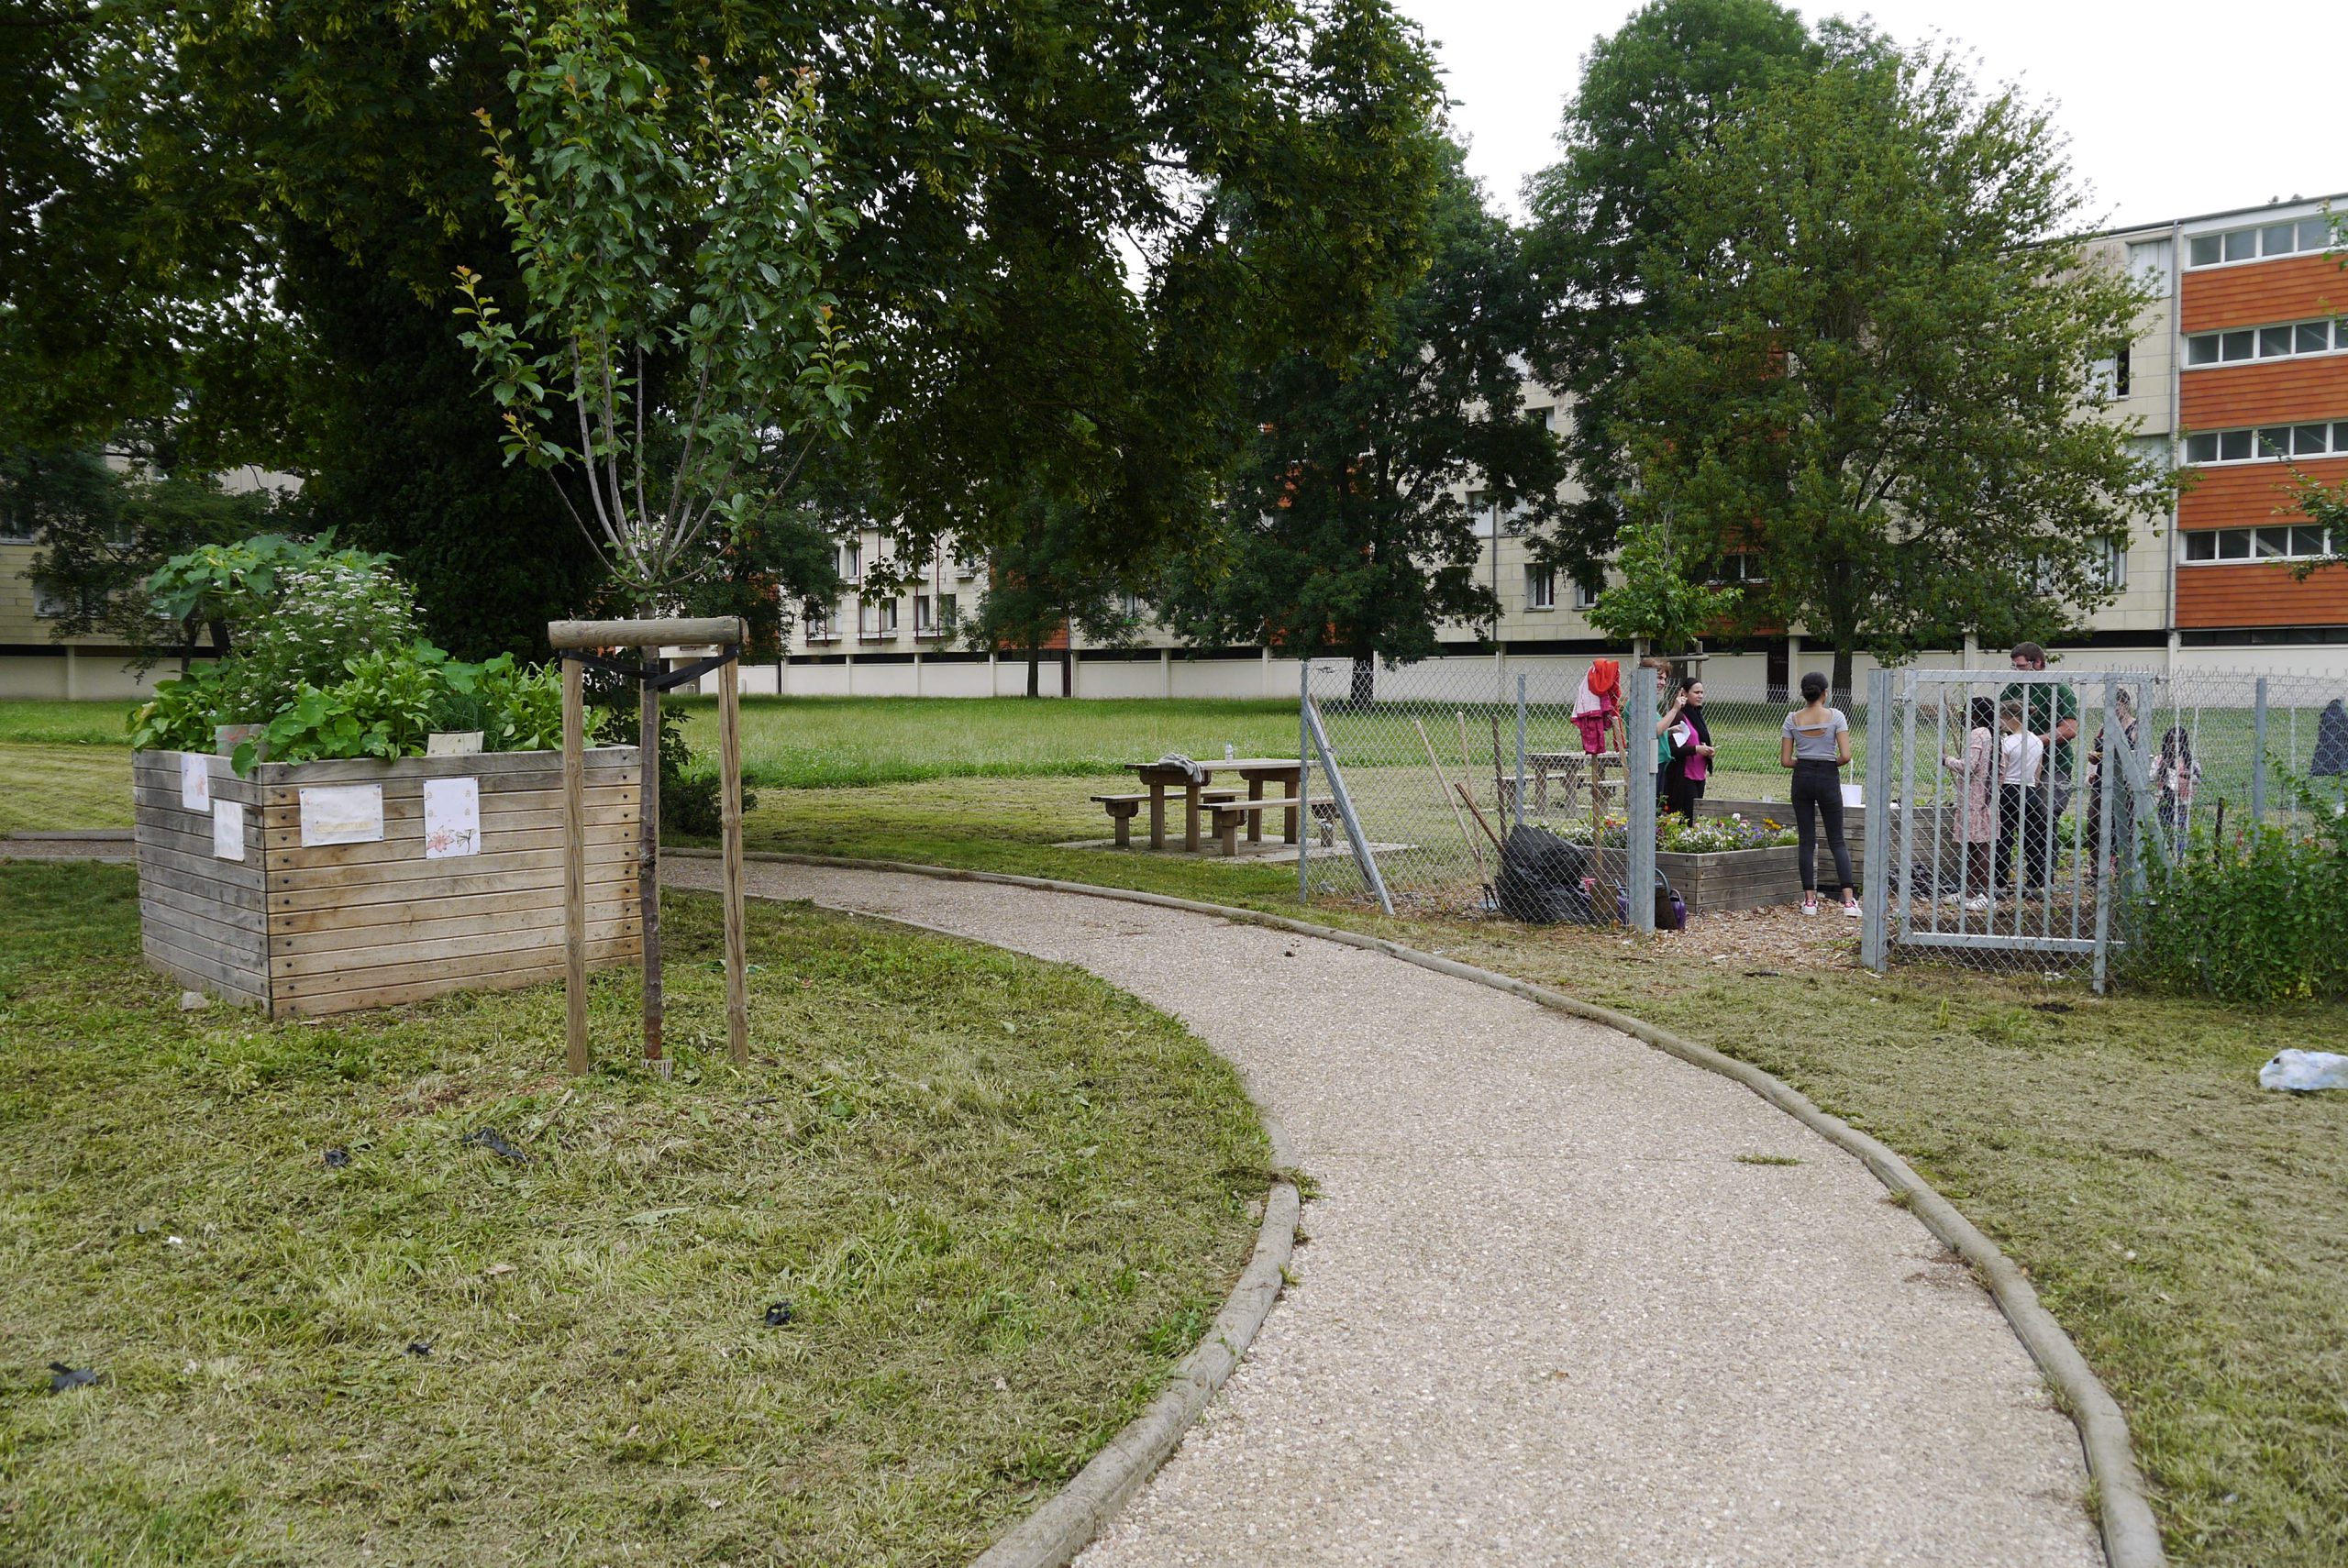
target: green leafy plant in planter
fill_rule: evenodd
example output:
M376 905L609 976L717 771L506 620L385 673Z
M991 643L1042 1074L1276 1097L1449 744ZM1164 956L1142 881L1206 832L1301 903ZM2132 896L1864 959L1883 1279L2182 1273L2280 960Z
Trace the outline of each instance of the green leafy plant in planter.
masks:
M1740 815L1689 820L1666 812L1657 819L1657 848L1663 852L1687 854L1715 854L1778 847L1798 843L1798 831L1767 818L1750 822ZM1621 849L1628 845L1627 822L1618 814L1607 816L1600 834L1600 847ZM1561 835L1570 842L1588 845L1591 837L1587 825L1567 830Z

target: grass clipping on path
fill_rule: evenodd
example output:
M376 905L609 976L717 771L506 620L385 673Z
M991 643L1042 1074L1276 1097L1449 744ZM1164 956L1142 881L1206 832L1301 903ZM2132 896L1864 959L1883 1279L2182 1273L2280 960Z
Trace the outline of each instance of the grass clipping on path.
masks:
M725 1064L714 900L670 894L670 1035L680 1076L665 1084L619 1064L580 1081L560 1077L560 988L479 996L312 1025L272 1025L222 1007L181 1014L177 989L138 963L134 878L125 867L0 865L0 1533L9 1562L958 1563L1078 1466L1147 1399L1207 1325L1248 1252L1269 1155L1235 1074L1174 1022L1080 972L801 908L751 907L753 1068L740 1079ZM632 1044L633 980L598 979L594 1027L607 1063ZM96 1386L51 1394L50 1362L98 1370ZM526 1162L465 1142L493 1127Z

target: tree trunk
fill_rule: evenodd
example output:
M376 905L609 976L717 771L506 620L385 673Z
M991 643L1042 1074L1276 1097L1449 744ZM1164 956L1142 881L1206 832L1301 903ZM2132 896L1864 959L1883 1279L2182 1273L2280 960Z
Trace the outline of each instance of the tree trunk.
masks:
M650 681L659 668L655 650L646 649L643 660L644 679L639 697L639 739L641 777L638 859L640 922L642 944L642 1010L645 1061L663 1077L670 1071L663 1049L664 1002L659 926L659 693Z
M1357 709L1366 710L1374 704L1375 695L1376 655L1357 653L1353 657L1350 699L1351 705Z
M1832 677L1832 701L1845 708L1849 707L1853 691L1854 673L1854 649L1839 639L1833 656Z
M1039 670L1040 667L1040 650L1032 646L1027 650L1025 689L1024 695L1030 699L1040 698Z

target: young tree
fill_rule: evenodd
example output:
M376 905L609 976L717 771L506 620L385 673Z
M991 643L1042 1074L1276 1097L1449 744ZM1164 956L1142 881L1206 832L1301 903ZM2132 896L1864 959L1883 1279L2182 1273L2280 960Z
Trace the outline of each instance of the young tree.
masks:
M721 92L704 66L691 101L682 105L638 51L619 7L588 1L545 18L526 4L513 13L519 139L492 127L497 190L520 259L530 310L517 334L467 268L458 269L464 344L476 352L503 415L507 456L549 470L570 517L600 546L624 594L648 615L715 565L715 547L775 502L775 455L842 436L862 369L836 339L826 269L852 214L837 202L818 128L822 118L814 82L756 83L747 102ZM797 459L784 458L782 482L796 477Z
M1025 696L1040 696L1040 665L1044 649L1066 632L1077 631L1098 645L1118 646L1131 642L1138 627L1125 608L1126 575L1097 555L1098 524L1080 508L1039 491L1019 508L1013 529L997 531L997 542L986 556L987 580L981 598L966 624L965 638L970 647L985 650L1010 649L1025 655Z
M1630 343L1613 435L1642 482L1625 502L1634 521L1670 517L1676 537L1698 557L1759 550L1767 580L1744 596L1746 615L1810 629L1835 650L1833 681L1846 690L1856 648L1895 659L1979 627L2003 638L2057 629L2110 596L2103 572L2112 544L2163 510L2172 485L2161 464L2134 455L2093 365L2131 336L2143 296L2136 283L2088 256L2075 231L2080 207L2046 115L2005 92L1983 96L1951 60L1859 38L1833 64L1757 93L1671 168L1658 198L1670 218L1641 269L1652 295L1649 328Z
M1574 401L1575 416L1565 440L1582 497L1566 503L1546 551L1579 577L1591 573L1614 547L1623 514L1619 498L1633 476L1615 436L1624 348L1654 326L1656 303L1641 272L1649 246L1667 230L1670 216L1658 199L1674 159L1714 142L1720 126L1740 103L1774 82L1818 70L1827 52L1793 11L1773 0L1651 0L1613 34L1598 39L1584 61L1580 85L1566 109L1561 136L1565 157L1527 182L1534 223L1526 245L1549 301L1550 315L1533 363L1545 383Z
M1537 328L1540 305L1513 229L1489 210L1460 168L1458 149L1445 144L1448 172L1430 218L1434 255L1426 275L1393 305L1382 346L1335 364L1297 352L1256 380L1251 409L1258 428L1232 480L1226 519L1203 549L1176 562L1158 598L1161 616L1189 640L1214 646L1267 639L1303 657L1337 651L1353 659L1355 701L1372 699L1377 661L1409 662L1434 654L1439 624L1490 616L1497 607L1475 571L1481 547L1474 515L1456 492L1474 485L1486 507L1535 527L1553 514L1563 467L1546 422L1524 413L1521 358Z
M1695 580L1700 564L1674 541L1667 520L1624 525L1615 565L1622 580L1600 592L1587 617L1594 627L1613 637L1644 641L1649 653L1668 657L1692 650L1700 637L1733 610L1741 595L1738 590L1708 586Z

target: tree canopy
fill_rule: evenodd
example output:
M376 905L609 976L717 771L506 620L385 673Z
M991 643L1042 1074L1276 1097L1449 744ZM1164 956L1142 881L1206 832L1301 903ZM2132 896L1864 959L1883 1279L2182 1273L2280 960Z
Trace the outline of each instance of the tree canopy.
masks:
M738 95L803 72L818 99L840 203L858 215L836 258L839 323L869 359L871 394L850 440L892 521L919 538L953 531L984 544L1038 483L1086 503L1128 553L1200 525L1235 436L1238 374L1293 347L1335 359L1357 349L1424 259L1422 216L1437 168L1425 132L1441 94L1423 45L1382 0L1279 0L1206 9L1170 0L1010 0L981 6L907 8L873 0L751 6L683 0L632 6L627 18L653 71L684 82L703 56L716 88ZM0 326L7 383L81 364L82 404L18 410L37 428L73 417L84 433L135 413L202 416L249 456L305 475L321 516L403 559L442 639L471 655L526 643L550 611L586 597L598 563L540 477L509 468L478 414L475 369L449 315L453 270L472 265L493 298L523 298L473 116L515 123L503 20L487 7L448 0L389 8L343 1L123 3L37 14L39 61L18 72L63 83L32 110L44 136L7 149L11 183L58 191L30 229L45 320L72 322L75 343L31 343L33 285L12 279ZM106 277L116 310L70 282L76 249L133 257L138 266ZM208 336L172 324L226 321Z
M1541 304L1517 236L1461 171L1458 149L1445 143L1446 177L1430 209L1434 256L1426 275L1391 306L1382 346L1334 364L1301 351L1285 356L1252 381L1249 412L1257 428L1233 477L1226 519L1202 550L1179 558L1160 600L1160 614L1194 643L1272 643L1303 657L1339 652L1355 660L1357 695L1368 696L1376 659L1403 663L1434 655L1440 624L1488 618L1498 607L1474 570L1483 544L1460 487L1472 486L1482 507L1534 529L1553 516L1563 469L1547 418L1524 407L1522 358L1540 326Z
M1649 246L1667 233L1672 220L1659 199L1674 160L1711 144L1736 105L1773 82L1818 70L1828 51L1793 11L1773 0L1651 0L1613 34L1598 39L1586 58L1578 91L1567 105L1560 137L1565 156L1527 182L1534 223L1527 247L1550 300L1550 314L1534 363L1545 383L1575 402L1575 416L1567 436L1571 469L1582 493L1567 503L1546 549L1578 576L1589 576L1613 547L1623 515L1619 497L1629 479L1613 430L1624 347L1653 325L1654 293L1642 274Z
M1949 58L1875 43L1753 94L1669 168L1656 195L1667 224L1643 253L1645 328L1627 343L1611 436L1640 481L1624 502L1634 520L1665 522L1700 556L1755 549L1767 580L1747 586L1740 609L1756 623L1804 626L1835 650L1835 683L1847 689L1856 648L1893 659L1977 632L1997 641L2055 635L2110 596L2106 565L2137 521L2160 515L2171 491L2165 465L2134 453L2095 364L2132 336L2142 288L2077 237L2079 204L2046 116L2007 92L1981 94Z

